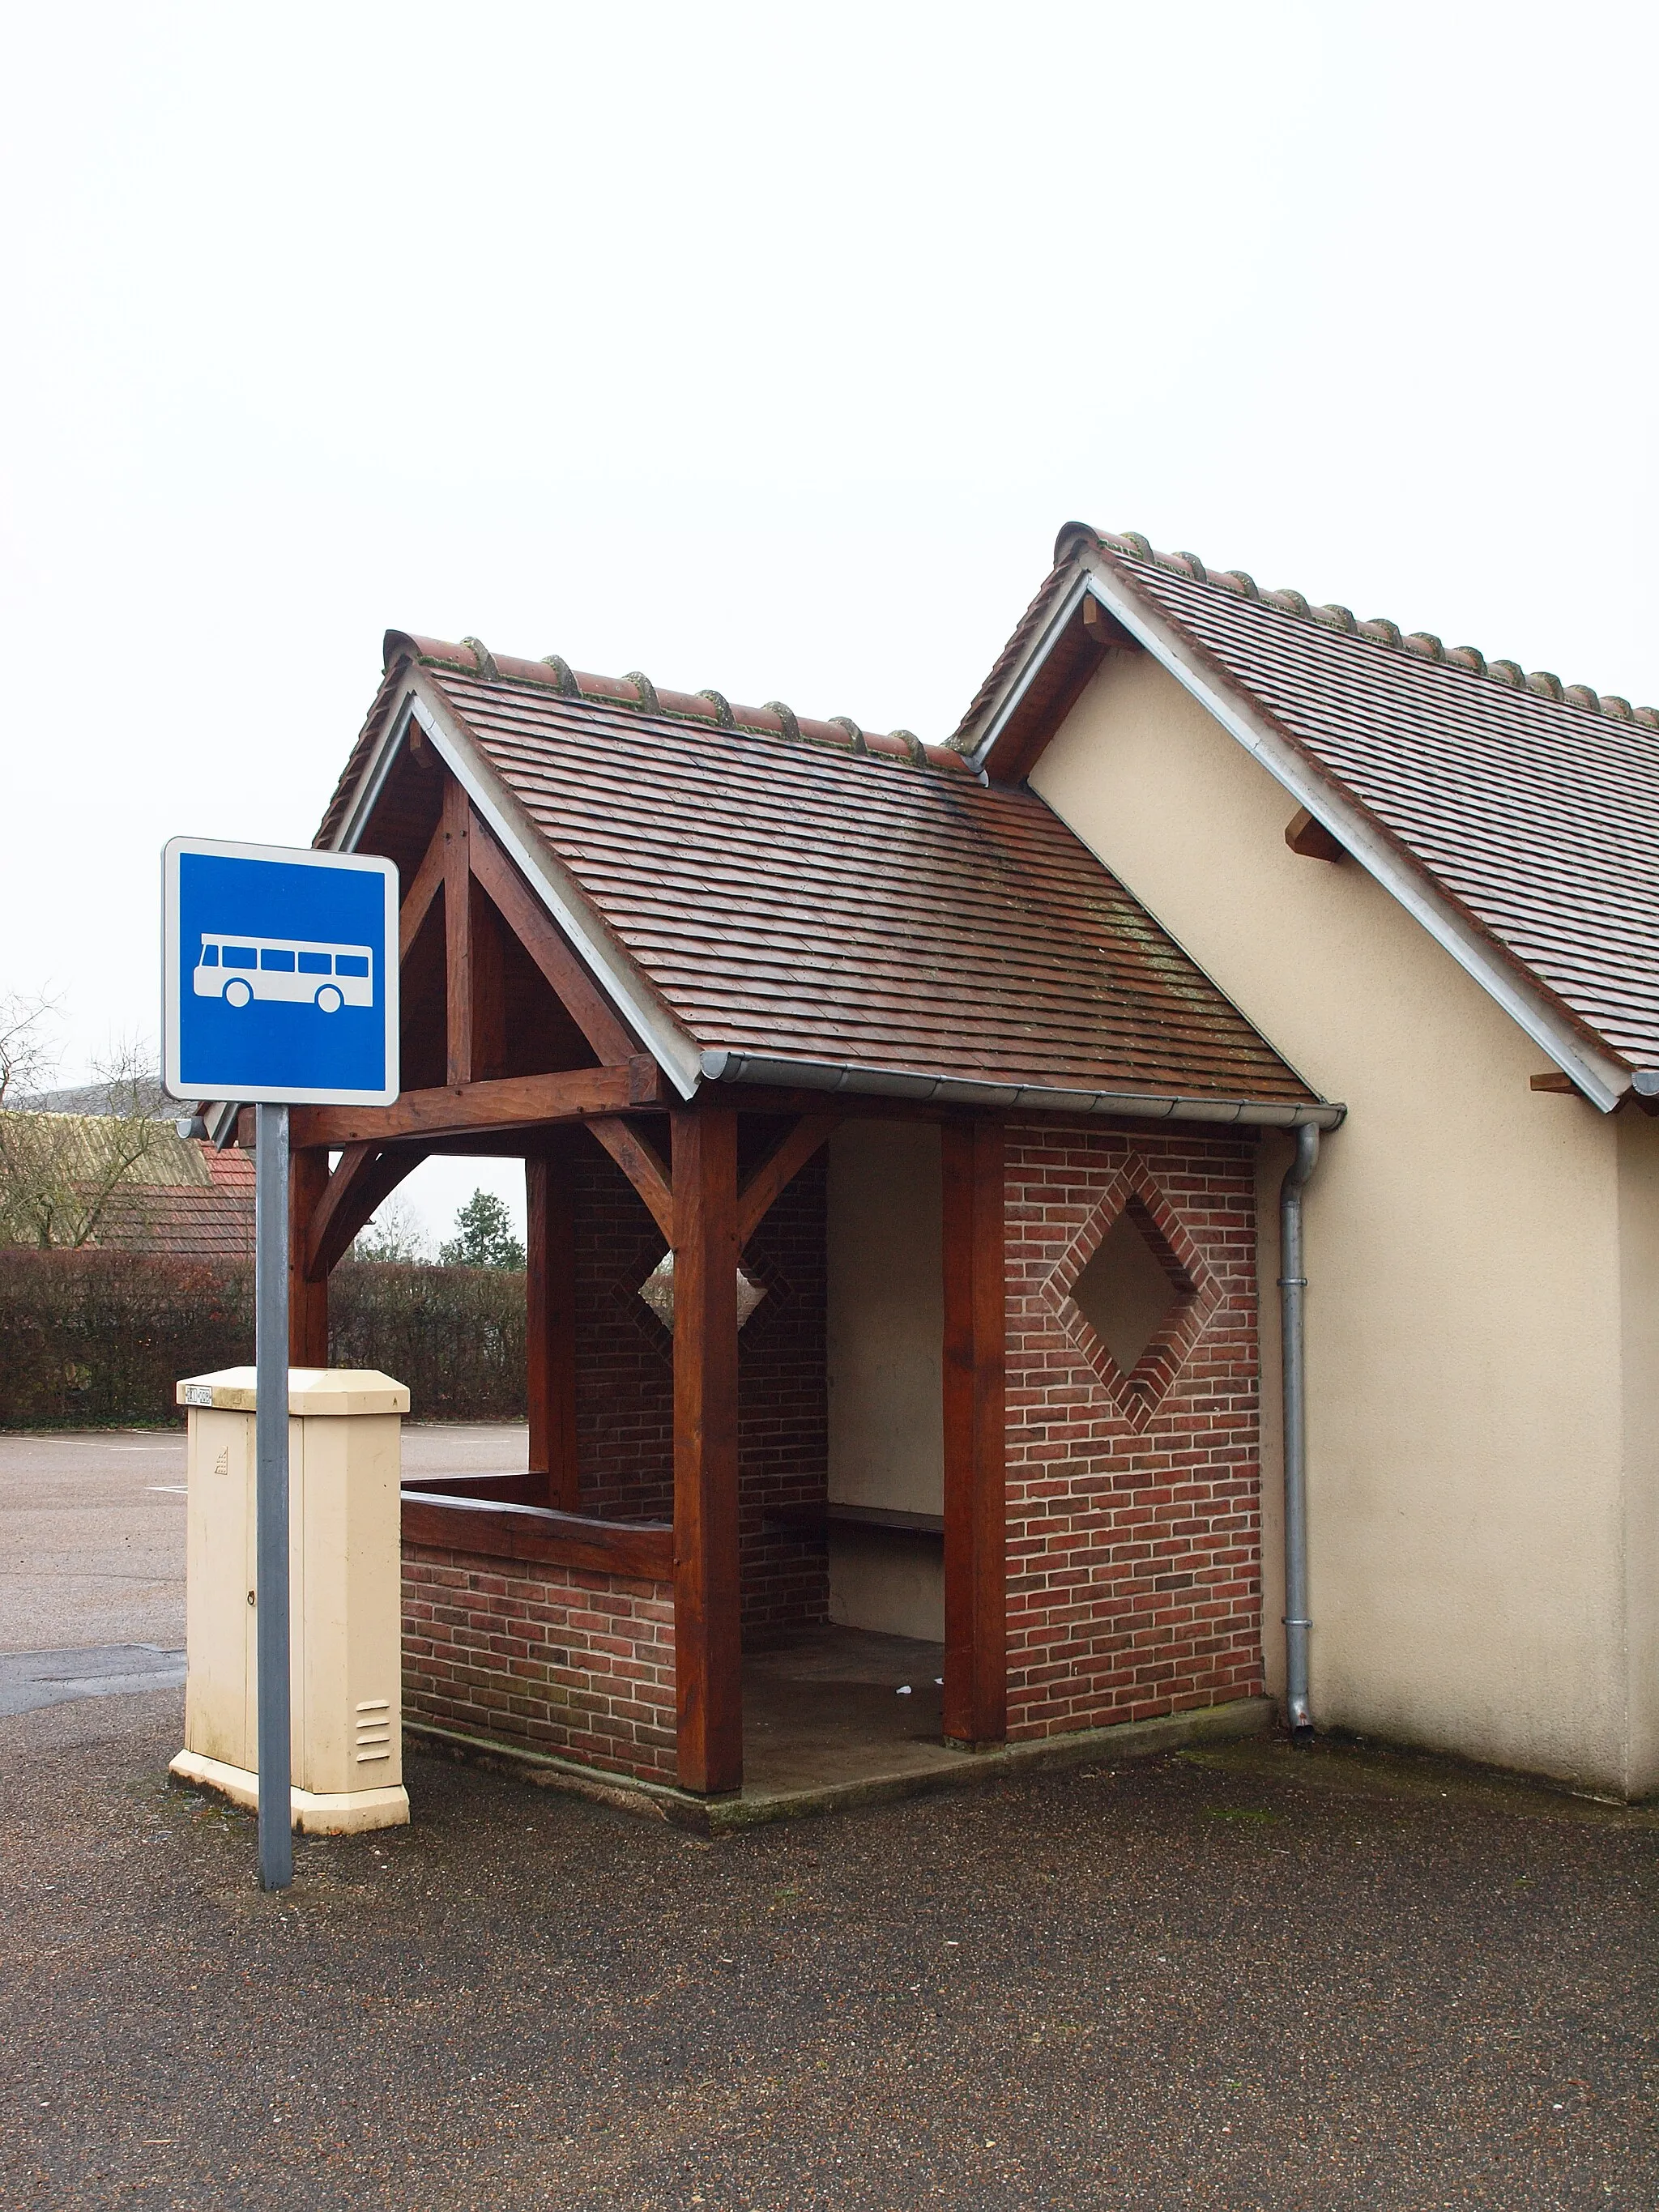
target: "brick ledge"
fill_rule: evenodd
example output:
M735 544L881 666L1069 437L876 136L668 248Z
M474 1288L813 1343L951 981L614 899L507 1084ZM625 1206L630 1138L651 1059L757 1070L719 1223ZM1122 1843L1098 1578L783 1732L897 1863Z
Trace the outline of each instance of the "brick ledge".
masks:
M822 1787L704 1799L672 1785L612 1774L513 1742L405 1719L404 1731L408 1749L444 1754L512 1776L533 1786L557 1789L609 1804L620 1810L711 1834L988 1783L1037 1771L1084 1765L1091 1759L1151 1757L1199 1743L1231 1741L1267 1732L1273 1723L1273 1705L1267 1698L1255 1698L1147 1720L1036 1739L987 1751L964 1752L948 1766L890 1773Z

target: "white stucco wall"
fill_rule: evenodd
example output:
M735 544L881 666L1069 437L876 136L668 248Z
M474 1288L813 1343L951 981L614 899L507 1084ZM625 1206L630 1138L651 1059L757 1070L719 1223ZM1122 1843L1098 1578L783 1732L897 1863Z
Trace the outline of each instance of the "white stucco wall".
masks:
M929 1125L856 1121L837 1129L829 1146L828 1260L829 1496L832 1502L932 1514L943 1510L942 1335L943 1332L942 1207L939 1134ZM942 1641L944 1632L943 1552L937 1538L830 1524L831 1619L846 1625Z
M1624 1601L1631 1703L1627 1735L1626 1795L1644 1796L1659 1791L1659 1121L1638 1110L1618 1115L1620 1182L1620 1251L1624 1427Z
M1629 1571L1655 1532L1626 1490L1626 1468L1654 1465L1659 1404L1650 1358L1659 1222L1659 1146L1578 1099L1529 1091L1543 1054L1357 863L1303 860L1284 845L1294 802L1149 654L1107 661L1032 775L1033 785L1312 1084L1352 1110L1324 1152L1307 1200L1313 1691L1317 1720L1620 1790L1643 1786L1632 1688ZM1261 1151L1267 1657L1280 1669L1276 1191L1289 1143L1269 1136Z

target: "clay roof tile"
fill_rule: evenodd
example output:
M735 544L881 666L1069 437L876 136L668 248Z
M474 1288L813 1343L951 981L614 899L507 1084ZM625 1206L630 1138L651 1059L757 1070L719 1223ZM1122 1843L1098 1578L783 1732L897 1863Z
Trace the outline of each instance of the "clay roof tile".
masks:
M1155 551L1139 533L1112 534L1072 523L1060 532L1054 568L951 740L973 754L980 725L1037 635L1043 613L1077 580L1079 553L1092 550L1224 684L1249 702L1581 1031L1632 1066L1659 1066L1659 712L1466 646L1449 648L1431 631L1405 632L1386 616L1358 622L1345 606L1313 606L1297 591L1261 592L1243 571L1209 571L1192 556Z
M621 679L576 674L556 659L532 660L389 632L388 664L400 685L426 688L672 1018L700 1049L1007 1085L1307 1104L1316 1096L1048 807L1028 792L988 788L952 748L923 744L910 732L867 735L848 718L804 719L777 701L760 709ZM318 840L334 837L370 758L361 740ZM386 726L382 697L370 726Z

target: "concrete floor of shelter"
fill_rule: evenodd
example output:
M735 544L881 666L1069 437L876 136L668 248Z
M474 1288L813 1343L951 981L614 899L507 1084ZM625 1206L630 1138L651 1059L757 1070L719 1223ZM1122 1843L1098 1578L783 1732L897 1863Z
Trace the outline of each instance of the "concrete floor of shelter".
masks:
M947 1748L942 1740L943 1644L847 1627L824 1626L802 1631L776 1647L745 1655L744 1665L744 1797L769 1798L895 1775L923 1773L958 1764L964 1754Z

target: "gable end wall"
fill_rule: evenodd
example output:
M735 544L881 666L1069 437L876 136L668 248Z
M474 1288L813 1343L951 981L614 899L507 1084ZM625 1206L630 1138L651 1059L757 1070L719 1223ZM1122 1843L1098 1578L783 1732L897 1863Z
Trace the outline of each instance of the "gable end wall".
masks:
M1630 1565L1653 1491L1659 1426L1626 1402L1629 1329L1621 1285L1620 1125L1580 1099L1529 1091L1544 1055L1513 1022L1358 864L1298 858L1284 845L1291 797L1149 653L1108 662L1033 771L1032 784L1309 1081L1351 1111L1326 1144L1307 1200L1312 1668L1316 1721L1631 1793L1659 1781L1632 1675L1656 1592ZM1266 1406L1264 1642L1275 1684L1282 1650L1276 1390ZM1271 1135L1261 1145L1262 1367L1276 1373L1276 1188L1289 1144Z

